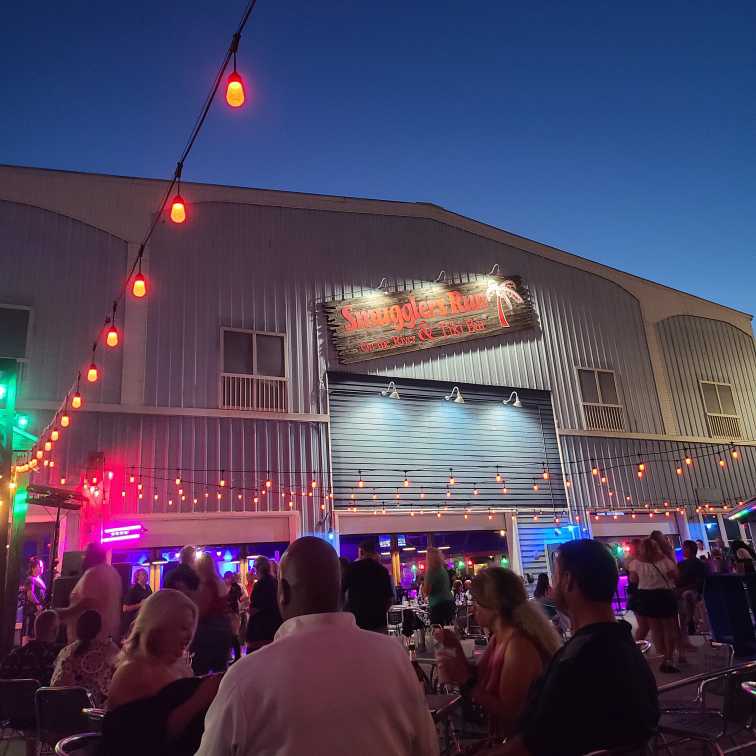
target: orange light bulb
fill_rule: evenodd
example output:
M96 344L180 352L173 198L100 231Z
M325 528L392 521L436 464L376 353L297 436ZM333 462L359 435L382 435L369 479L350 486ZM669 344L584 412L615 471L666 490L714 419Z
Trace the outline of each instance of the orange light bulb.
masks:
M50 436L51 441L57 441L59 438L59 432L57 428L53 428L53 429Z
M235 70L228 76L226 98L228 104L233 107L239 107L244 103L245 99L242 78Z
M62 427L68 427L70 423L70 419L68 415L65 413L61 416L60 422Z
M72 406L75 410L82 406L82 398L78 391L77 391L72 398Z
M132 291L135 297L141 298L146 295L146 281L144 275L140 272L134 278Z
M43 451L41 450L37 450L36 453L36 459L42 459L43 455Z
M49 440L45 442L44 450L48 452L52 450L52 442Z
M107 332L106 340L107 346L113 347L117 346L119 342L118 332L115 325L111 325Z
M173 200L170 213L170 217L173 222L178 224L183 223L186 219L186 210L184 202L181 196L177 194Z
M98 370L95 364L96 363L92 363L89 368L87 374L87 380L92 383L96 382L98 378Z

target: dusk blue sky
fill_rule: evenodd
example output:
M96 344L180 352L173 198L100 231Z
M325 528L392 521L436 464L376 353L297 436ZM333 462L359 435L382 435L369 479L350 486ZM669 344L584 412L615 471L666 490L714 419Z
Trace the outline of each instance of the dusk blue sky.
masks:
M469 0L465 1L259 0L240 43L239 68L247 84L248 103L236 111L219 98L184 169L184 180L328 194L429 202L503 229L751 313L756 285L756 2L752 0ZM126 4L77 0L63 3L11 0L0 9L0 163L169 179L245 6L247 0L132 0Z

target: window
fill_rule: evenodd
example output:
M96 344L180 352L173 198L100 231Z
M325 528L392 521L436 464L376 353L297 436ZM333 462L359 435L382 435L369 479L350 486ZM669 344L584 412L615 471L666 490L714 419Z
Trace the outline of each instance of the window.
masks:
M27 341L30 323L31 308L9 305L0 305L0 358L25 360L26 356Z
M612 430L621 431L625 430L625 423L623 407L620 402L616 384L614 371L582 368L577 369L586 428L592 430Z
M733 389L730 384L716 382L700 381L701 392L711 437L741 439L743 438L740 418L735 405Z
M282 334L223 328L221 334L222 368L220 387L220 408L279 412L288 412L288 376L286 356L286 335Z

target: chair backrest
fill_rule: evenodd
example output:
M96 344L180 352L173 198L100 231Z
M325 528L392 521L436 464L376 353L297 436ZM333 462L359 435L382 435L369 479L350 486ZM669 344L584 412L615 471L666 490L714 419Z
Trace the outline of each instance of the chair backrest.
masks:
M727 677L727 688L722 712L725 723L725 728L732 723L739 725L753 719L756 703L756 699L742 688L742 683L756 681L756 669L748 669L733 673Z
M731 667L733 663L734 653L733 647L728 644L711 642L704 645L701 650L701 654L703 663L703 673L714 672ZM707 687L707 691L716 695L725 695L727 687L726 679L722 678L711 682Z
M85 733L67 737L59 741L55 747L55 752L56 756L97 756L101 735L100 733Z
M40 742L41 741L52 747L60 740L72 735L90 732L91 728L87 717L82 710L86 708L94 708L94 703L88 691L82 687L44 687L37 690L35 697L36 716Z
M11 679L9 680L0 680L0 720L7 721L10 728L18 730L36 730L35 699L35 694L40 685L36 679Z

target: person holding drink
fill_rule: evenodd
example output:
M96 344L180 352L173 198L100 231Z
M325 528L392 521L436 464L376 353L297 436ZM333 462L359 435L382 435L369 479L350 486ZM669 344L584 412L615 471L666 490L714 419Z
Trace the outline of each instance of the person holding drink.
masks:
M515 721L525 702L531 685L551 658L561 646L561 639L537 602L530 602L522 580L511 570L499 567L490 567L480 571L473 580L471 590L474 602L474 610L479 624L490 630L491 638L484 652L475 663L467 659L458 638L450 629L439 629L434 637L445 649L439 660L439 678L462 685L480 705L488 716L490 738L497 743L511 734Z

